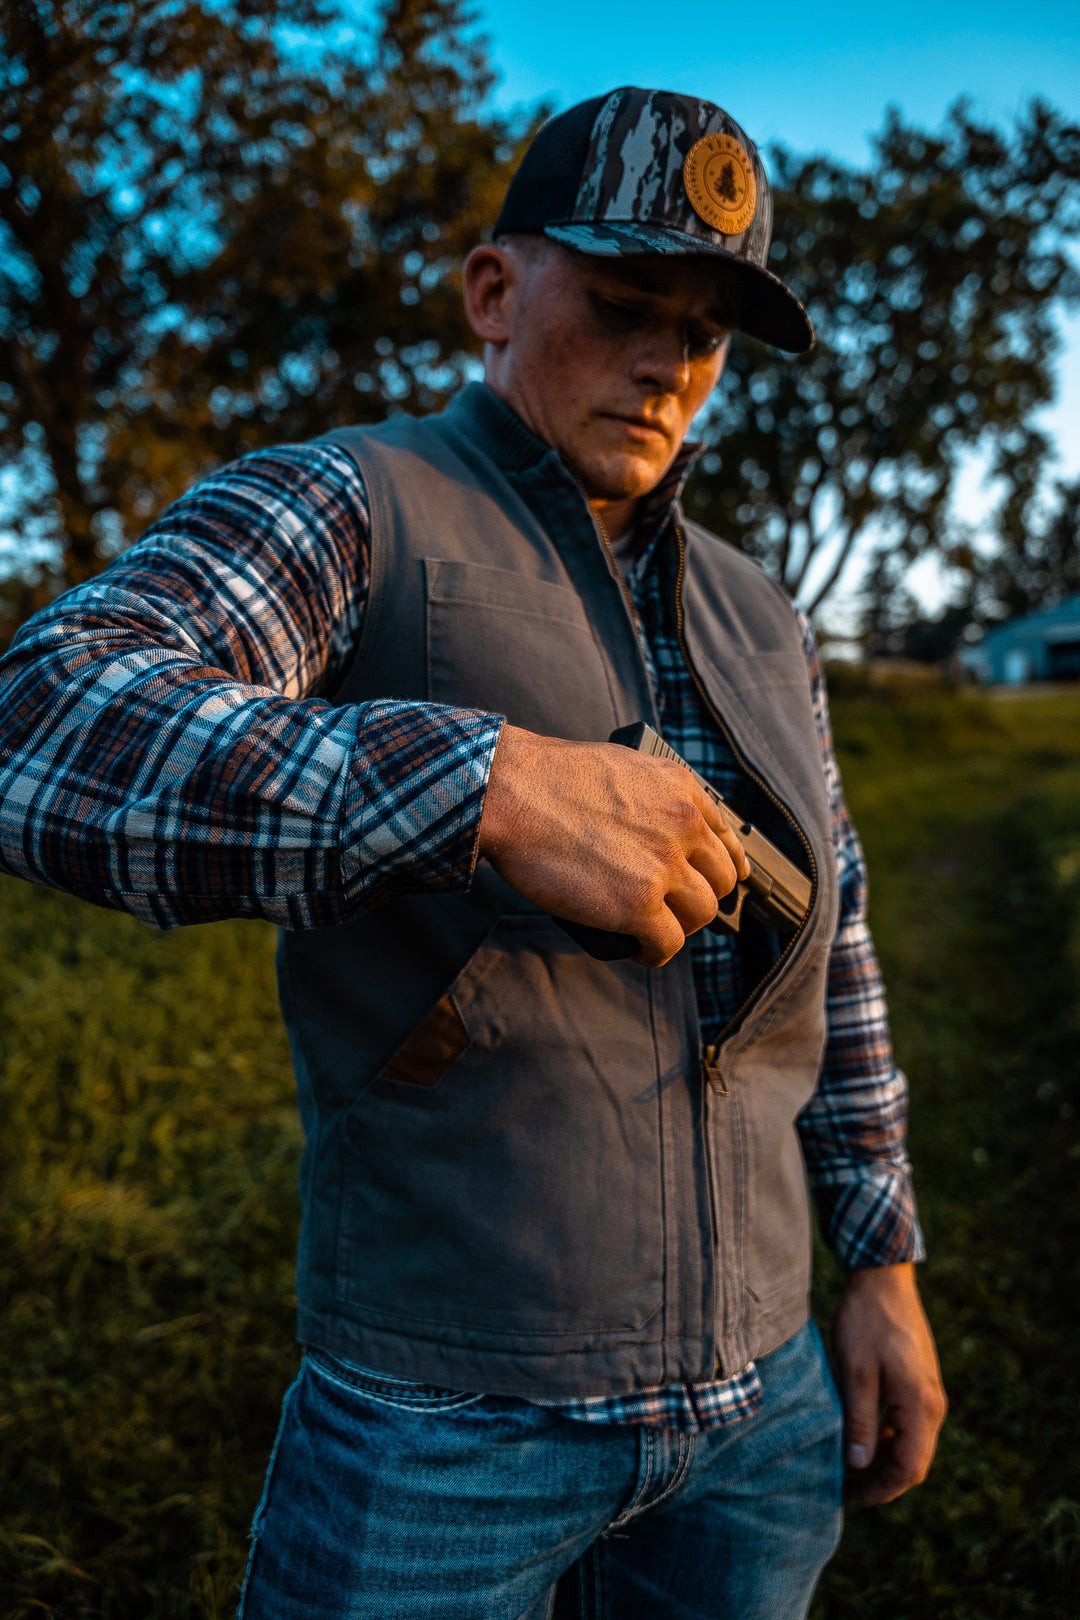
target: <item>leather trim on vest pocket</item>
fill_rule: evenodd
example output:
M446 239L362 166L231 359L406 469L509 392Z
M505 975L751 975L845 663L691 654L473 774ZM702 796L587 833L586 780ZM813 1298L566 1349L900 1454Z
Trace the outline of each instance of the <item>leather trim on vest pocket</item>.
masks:
M600 963L575 946L549 916L515 912L502 915L448 990L471 1040L437 1084L400 1083L382 1072L337 1119L335 1134L340 1193L334 1267L335 1296L355 1314L399 1332L403 1323L426 1339L453 1332L452 1342L480 1346L480 1335L500 1335L503 1348L554 1353L568 1341L594 1349L596 1334L642 1333L663 1309L665 1205L658 1120L663 1086L678 1079L657 1073L657 1043L649 974L632 963Z
M432 1009L385 1066L382 1072L383 1078L429 1087L436 1085L448 1068L468 1047L470 1038L460 1013L451 995L447 993Z

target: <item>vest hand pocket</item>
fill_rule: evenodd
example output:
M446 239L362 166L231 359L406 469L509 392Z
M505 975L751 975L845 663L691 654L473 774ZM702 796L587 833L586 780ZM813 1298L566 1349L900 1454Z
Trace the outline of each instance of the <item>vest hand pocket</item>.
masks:
M426 1087L435 1086L450 1065L468 1048L470 1038L460 1013L451 995L447 993L436 1004L383 1068L381 1077Z

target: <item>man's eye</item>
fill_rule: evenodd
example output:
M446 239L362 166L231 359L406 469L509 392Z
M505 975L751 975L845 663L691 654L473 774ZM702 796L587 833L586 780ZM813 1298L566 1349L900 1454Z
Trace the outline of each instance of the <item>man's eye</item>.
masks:
M690 331L686 335L688 353L693 357L698 358L708 357L716 353L725 341L727 334L723 332Z
M605 296L599 295L596 301L601 313L613 322L627 324L632 322L636 317L638 312L635 305Z

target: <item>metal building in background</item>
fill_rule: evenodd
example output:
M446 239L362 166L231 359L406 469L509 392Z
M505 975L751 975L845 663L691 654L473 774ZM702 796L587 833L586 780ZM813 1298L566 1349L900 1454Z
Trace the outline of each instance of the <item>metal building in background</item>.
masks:
M1080 596L1075 596L1056 607L1015 620L987 632L980 641L961 650L958 658L965 672L982 684L1021 685L1037 681L1068 681L1080 679Z

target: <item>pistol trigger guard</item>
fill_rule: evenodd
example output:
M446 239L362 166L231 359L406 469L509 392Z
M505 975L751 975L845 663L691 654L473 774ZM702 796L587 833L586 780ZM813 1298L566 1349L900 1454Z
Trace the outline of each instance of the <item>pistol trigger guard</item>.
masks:
M736 933L740 931L743 908L749 893L749 885L741 880L731 891L720 900L718 912L713 920L708 925L712 930Z

